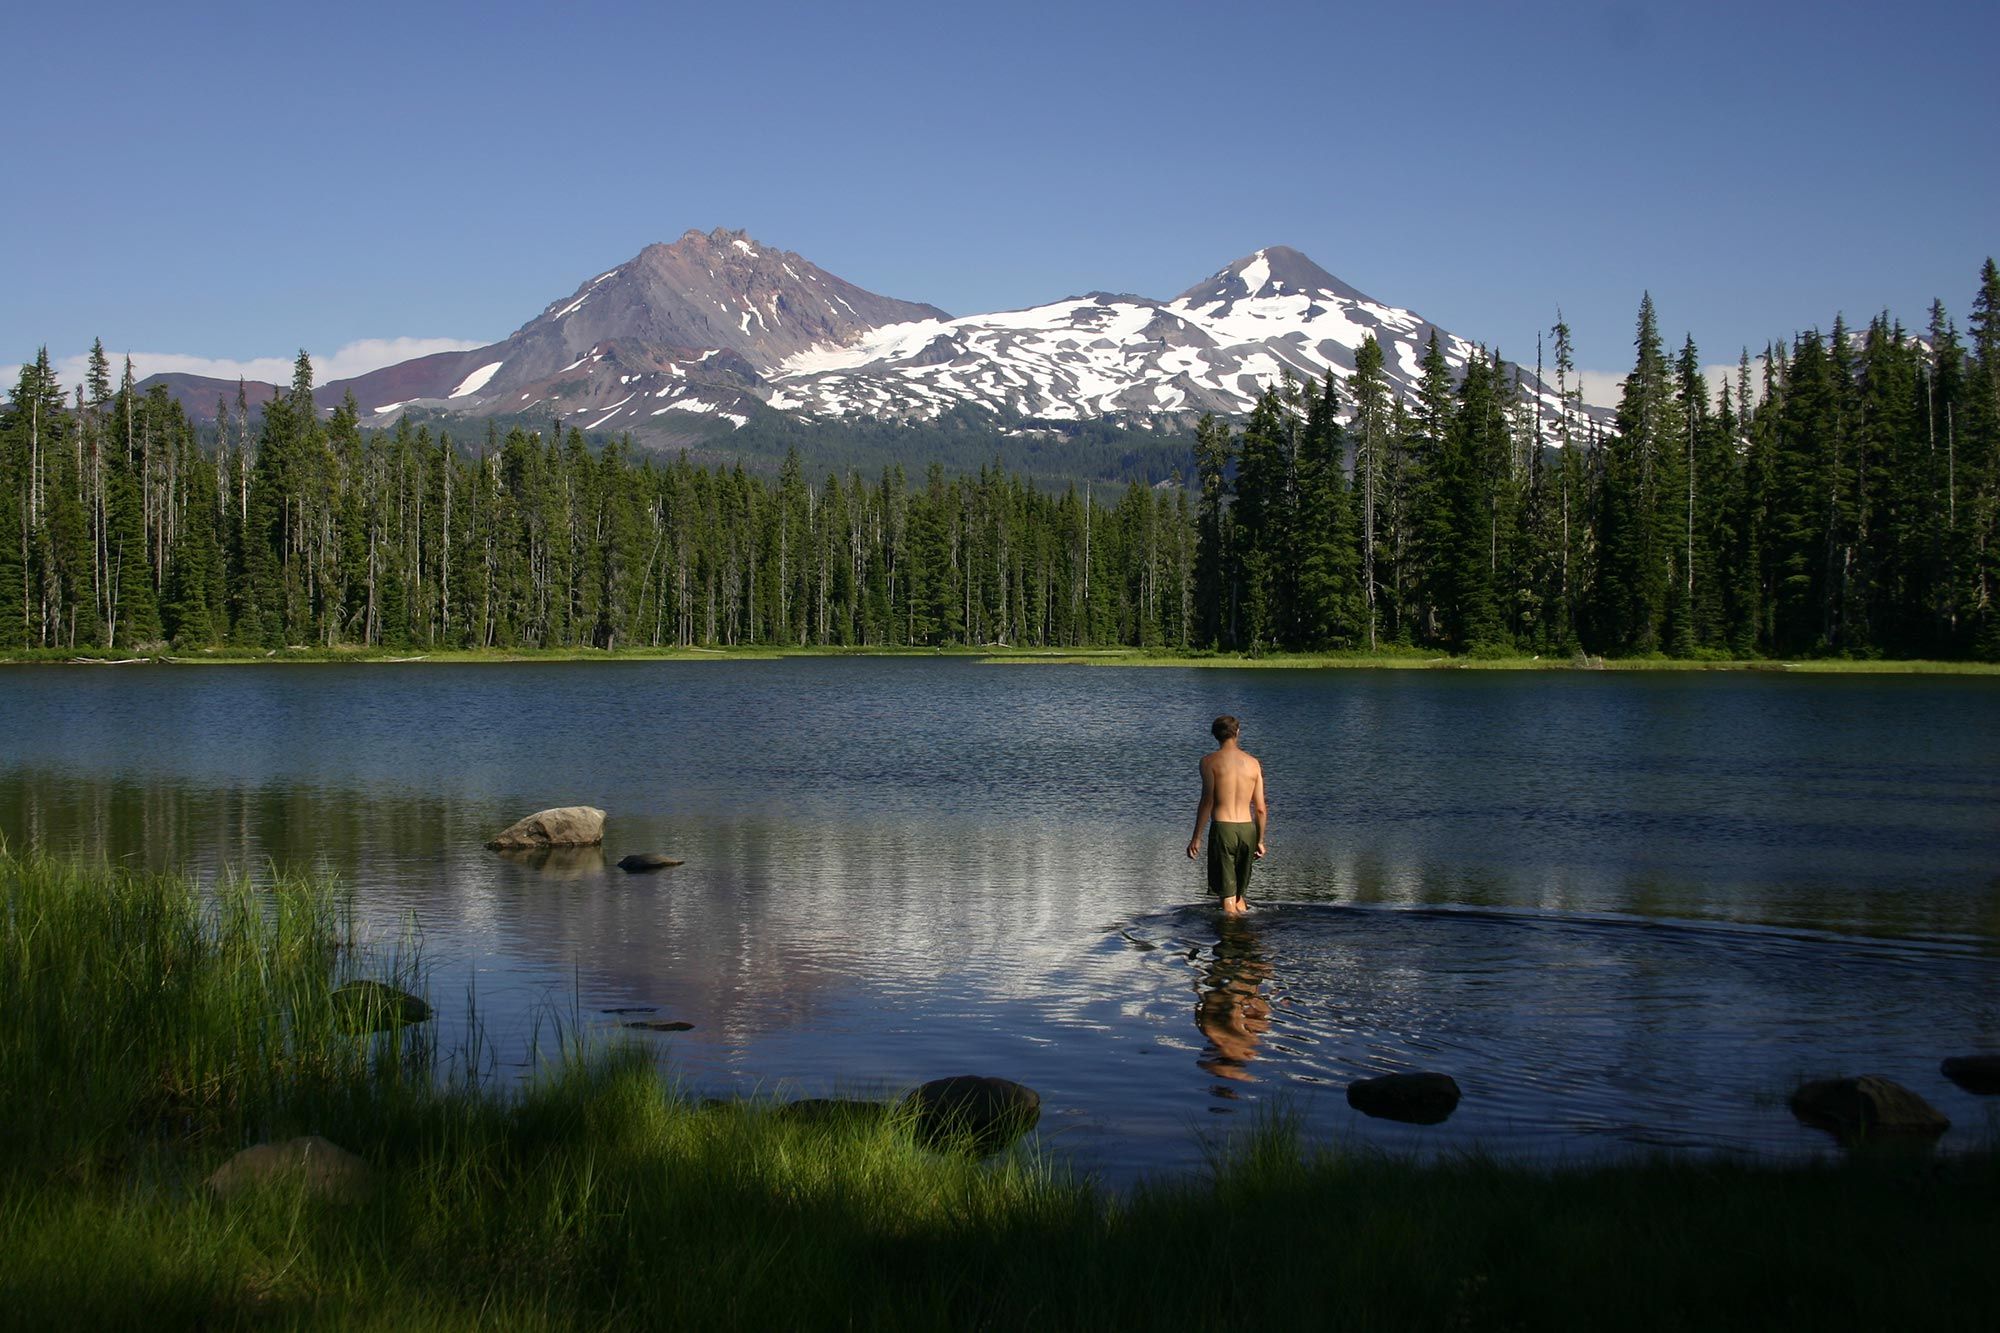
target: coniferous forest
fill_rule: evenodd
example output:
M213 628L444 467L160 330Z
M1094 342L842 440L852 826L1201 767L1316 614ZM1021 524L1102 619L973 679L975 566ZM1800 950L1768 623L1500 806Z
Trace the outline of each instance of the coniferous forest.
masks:
M1104 645L1266 652L1412 648L1476 654L2000 658L2000 270L1987 260L1964 337L1939 303L1916 333L1885 316L1772 345L1713 394L1691 339L1670 353L1646 299L1615 426L1583 412L1567 327L1552 328L1555 408L1525 390L1523 372L1484 353L1455 374L1432 342L1414 402L1397 399L1371 339L1351 380L1276 384L1238 428L1208 417L1197 426L1188 484L1047 490L994 465L973 475L814 475L794 452L774 477L517 429L469 443L427 426L365 431L351 406L318 414L303 353L290 390L253 414L223 402L211 444L162 387L143 394L95 347L84 385L65 395L44 352L23 368L0 424L0 648L485 647Z

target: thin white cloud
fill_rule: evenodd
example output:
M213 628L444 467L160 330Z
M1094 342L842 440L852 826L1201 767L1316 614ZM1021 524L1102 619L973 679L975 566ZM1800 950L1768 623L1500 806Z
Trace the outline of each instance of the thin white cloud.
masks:
M482 340L406 337L364 339L350 342L329 353L310 353L316 385L349 378L410 359L442 352L467 350L486 345ZM180 353L134 352L129 353L138 381L155 374L182 373L233 381L239 378L288 385L292 376L294 357L212 358ZM61 358L54 363L60 381L68 391L83 382L88 360L88 351ZM20 365L0 366L0 394L10 394L19 379ZM114 382L122 375L125 353L110 352Z
M1621 399L1627 372L1614 372L1583 369L1578 371L1584 401L1590 405L1616 409ZM1739 367L1736 362L1706 364L1701 369L1708 385L1709 397L1712 404L1717 400L1721 389L1727 385L1734 393ZM1753 359L1753 393L1761 395L1761 373L1762 357Z
M1576 372L1580 385L1580 391L1584 401L1591 406L1615 408L1621 398L1626 373L1581 369Z

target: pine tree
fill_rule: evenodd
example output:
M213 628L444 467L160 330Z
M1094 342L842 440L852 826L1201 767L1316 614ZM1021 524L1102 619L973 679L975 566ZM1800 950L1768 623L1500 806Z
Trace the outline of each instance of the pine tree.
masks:
M1670 538L1678 508L1668 503L1679 492L1678 436L1667 367L1651 297L1646 294L1639 309L1634 370L1626 379L1618 413L1618 429L1605 448L1597 517L1598 549L1592 621L1597 642L1605 652L1646 654L1661 651L1675 564Z
M1291 566L1295 569L1296 631L1289 647L1300 649L1352 648L1361 637L1363 616L1358 575L1359 554L1354 511L1345 473L1346 438L1339 422L1339 401L1334 376L1329 373L1311 400L1300 438L1298 526Z
M1377 649L1380 618L1377 602L1379 580L1375 566L1383 544L1378 520L1387 498L1386 456L1392 446L1393 430L1389 388L1383 373L1383 353L1378 339L1370 333L1356 351L1356 369L1349 385L1354 399L1352 432L1355 443L1355 478L1359 496L1362 594L1365 608L1366 644L1370 651Z
M1194 584L1195 622L1194 640L1198 646L1232 648L1237 646L1228 477L1236 459L1230 429L1211 414L1204 414L1196 426L1194 453L1200 495L1196 512L1196 546Z
M1451 432L1455 421L1453 379L1434 333L1428 339L1415 406L1403 433L1398 481L1406 527L1398 564L1404 587L1397 600L1402 611L1398 637L1409 643L1443 644L1451 641L1456 611L1452 477L1453 464Z
M1980 288L1974 298L1969 324L1973 357L1966 383L1965 441L1971 497L1969 520L1969 634L1975 654L1987 661L2000 661L2000 268L1990 256L1982 267Z
M1434 593L1443 641L1457 652L1500 648L1504 638L1495 594L1500 524L1499 479L1506 469L1510 445L1499 400L1498 361L1481 351L1470 358L1459 387L1458 403L1447 428L1433 479L1440 527L1431 550Z

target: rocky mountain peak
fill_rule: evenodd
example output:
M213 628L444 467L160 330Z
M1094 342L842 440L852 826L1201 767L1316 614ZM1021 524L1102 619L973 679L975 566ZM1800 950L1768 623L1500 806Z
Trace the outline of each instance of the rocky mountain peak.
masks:
M1329 297L1345 301L1374 303L1369 297L1344 282L1295 249L1282 245L1263 248L1236 261L1181 294L1175 302L1195 307L1299 295Z

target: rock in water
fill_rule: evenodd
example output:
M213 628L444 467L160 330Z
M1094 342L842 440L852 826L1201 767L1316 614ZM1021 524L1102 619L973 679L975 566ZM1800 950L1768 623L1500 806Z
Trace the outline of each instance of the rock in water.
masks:
M345 1027L357 1032L376 1032L399 1026L427 1021L433 1015L430 1006L421 998L375 980L356 980L335 989L330 996L336 1015Z
M345 1203L359 1202L371 1191L374 1181L372 1169L359 1157L318 1136L302 1136L280 1144L261 1144L245 1149L228 1160L205 1181L208 1187L220 1196L229 1197L241 1191L291 1174L302 1175L307 1190L314 1195Z
M1461 1092L1454 1079L1445 1074L1433 1072L1415 1072L1389 1075L1356 1081L1347 1087L1347 1100L1351 1106L1369 1116L1416 1124L1439 1124L1451 1115L1460 1101Z
M1940 1072L1964 1090L1981 1095L2000 1095L2000 1054L1983 1054L1947 1058L1941 1063Z
M1871 1075L1804 1083L1790 1099L1791 1110L1802 1120L1826 1128L1852 1143L1878 1135L1936 1138L1949 1128L1949 1120L1915 1093L1887 1079Z
M593 807L574 806L547 809L528 816L512 825L485 845L495 850L548 847L591 846L603 842L604 811Z
M918 1140L935 1149L959 1149L980 1157L999 1152L1035 1126L1039 1119L1040 1095L1023 1085L994 1077L964 1075L939 1079L920 1086L905 1099L901 1107L912 1115Z
M629 854L617 862L619 868L629 873L641 873L684 864L683 860L669 857L662 853Z

